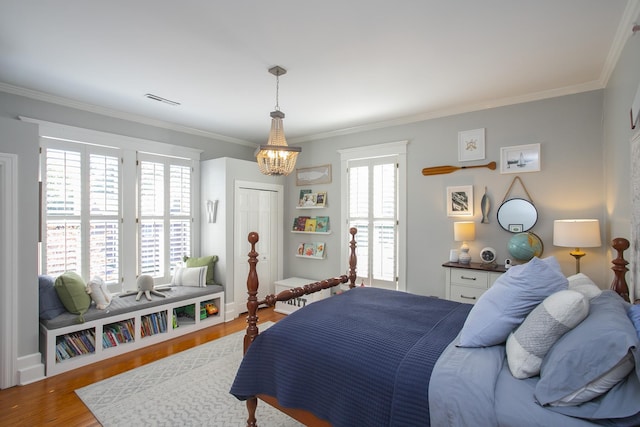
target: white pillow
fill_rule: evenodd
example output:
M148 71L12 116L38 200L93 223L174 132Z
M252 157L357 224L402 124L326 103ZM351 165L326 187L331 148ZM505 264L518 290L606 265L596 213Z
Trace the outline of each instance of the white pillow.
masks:
M582 273L579 273L568 277L568 288L576 291L581 293L590 300L595 297L599 296L603 292L589 277Z
M90 295L91 299L95 302L96 308L102 310L107 308L112 300L112 296L102 278L94 276L91 280L86 286L86 292Z
M201 267L186 267L178 268L175 273L170 284L174 286L206 287L207 266L203 266Z
M586 318L589 312L589 303L587 298L581 293L571 290L563 290L550 295L531 312L517 329L511 333L506 343L506 350L508 365L513 376L519 379L528 378L539 374L543 359L554 343L567 332L575 327Z

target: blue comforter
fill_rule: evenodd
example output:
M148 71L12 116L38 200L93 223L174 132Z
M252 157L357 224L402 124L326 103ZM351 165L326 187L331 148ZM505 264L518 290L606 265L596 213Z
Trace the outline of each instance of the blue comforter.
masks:
M276 397L282 406L307 410L337 426L425 426L430 424L428 397L431 372L441 353L459 332L472 305L399 292L368 288L356 288L345 293L315 303L295 312L258 336L245 356L231 389L232 394L242 400L258 394L265 394Z

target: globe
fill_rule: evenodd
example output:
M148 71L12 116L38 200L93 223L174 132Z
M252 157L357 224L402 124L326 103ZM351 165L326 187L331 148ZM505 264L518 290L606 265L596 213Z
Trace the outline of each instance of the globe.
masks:
M530 261L534 256L539 257L543 254L543 244L540 238L532 232L516 233L509 241L508 246L508 250L512 257L521 261Z

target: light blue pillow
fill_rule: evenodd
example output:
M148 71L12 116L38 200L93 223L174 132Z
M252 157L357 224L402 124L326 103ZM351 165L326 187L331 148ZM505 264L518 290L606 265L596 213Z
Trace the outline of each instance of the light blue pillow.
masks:
M461 331L459 347L486 347L504 343L511 332L521 324L529 313L548 296L558 291L567 289L568 281L563 274L555 257L540 259L535 257L527 263L511 267L507 272L499 277L491 288L486 291L479 299L470 312Z
M596 419L621 418L628 417L640 412L640 356L638 349L640 342L632 323L626 313L626 303L613 291L607 290L590 301L590 312L586 319L575 328L564 335L549 351L541 366L540 379L536 385L534 396L541 405L552 405L561 404L574 406L547 406L550 410L579 418ZM616 370L624 360L629 360L629 352L632 356L631 361L631 373L626 375L623 379L607 391L603 389L602 383L612 383L606 378L622 376ZM581 394L587 392L592 395L595 388L602 395L585 402ZM561 398L565 403L558 403Z
M628 316L631 320L632 321L638 335L640 338L640 304L635 304L630 306L627 312Z

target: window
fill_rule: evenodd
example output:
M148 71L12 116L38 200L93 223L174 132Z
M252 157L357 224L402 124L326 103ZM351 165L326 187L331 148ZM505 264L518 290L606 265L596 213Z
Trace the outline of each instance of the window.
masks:
M406 178L404 177L405 143L396 143L351 150L340 150L343 168L342 215L346 228L342 234L346 236L348 227L357 227L358 282L363 282L369 286L405 290L403 245L405 220L402 216L404 211Z
M87 280L95 276L101 277L115 291L136 289L136 279L141 274L148 274L154 277L156 283L168 283L175 267L186 256L190 256L199 243L195 204L198 199L199 165L199 151L181 147L42 122L38 122L40 126L42 151L41 164L43 215L43 238L41 257L41 271L45 274L56 276L66 271L75 271ZM150 149L158 150L151 155Z
M45 199L44 207L45 229L44 237L46 252L44 273L56 276L68 270L76 271L84 277L101 276L106 282L115 282L119 280L120 204L120 163L115 150L96 149L94 153L87 150L87 146L77 145L72 148L57 148L45 147L44 154L45 161L43 186Z
M141 274L148 274L154 277L163 277L167 271L171 275L175 267L184 257L191 254L191 197L192 169L187 161L179 162L179 159L164 158L159 156L140 155L138 179L139 197L139 262Z

